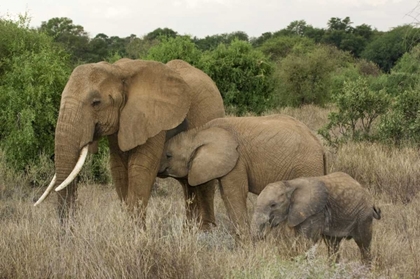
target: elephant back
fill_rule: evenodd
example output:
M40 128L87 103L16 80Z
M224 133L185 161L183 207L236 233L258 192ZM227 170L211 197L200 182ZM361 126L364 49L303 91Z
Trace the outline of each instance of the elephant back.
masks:
M219 91L214 81L209 76L199 69L182 60L172 60L167 63L167 66L177 72L191 88L190 94L191 106L187 116L188 125L189 129L201 126L206 123L216 118L224 117L225 115L223 100Z
M251 117L228 117L213 120L204 126L216 126L224 129L230 131L239 144L238 150L241 155L241 161L246 165L249 181L250 191L257 194L268 184L273 182L301 177L320 176L324 174L324 150L320 141L305 124L292 117L285 115L269 115L271 116Z

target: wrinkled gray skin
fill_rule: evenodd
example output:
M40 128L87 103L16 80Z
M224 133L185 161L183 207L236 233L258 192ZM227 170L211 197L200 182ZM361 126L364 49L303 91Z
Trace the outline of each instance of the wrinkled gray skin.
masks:
M203 187L203 184L215 179L219 180L221 194L229 216L236 228L238 234L249 234L249 224L246 205L248 191L258 195L264 187L269 183L280 180L306 176L317 176L325 174L325 159L323 146L306 125L291 117L283 115L272 115L261 117L229 117L216 119L211 121L199 128L189 130L181 133L169 140L165 146L164 157L161 161L160 174L178 178L185 178L191 186ZM213 196L205 196L200 202L213 203Z
M76 163L82 148L87 145L92 146L103 136L107 136L109 141L111 173L119 197L132 212L138 207L140 220L144 221L145 211L158 170L164 146L166 140L183 130L200 126L213 119L224 116L224 106L219 90L209 76L200 70L181 60L174 60L164 64L153 61L134 60L123 58L111 64L105 62L86 64L76 67L70 77L62 94L59 115L57 122L55 137L55 166L57 178L56 187L70 174ZM65 220L74 204L76 195L76 184L74 183L58 192L58 208L61 220ZM214 222L213 204L202 204L204 210L200 210L196 200L186 203L188 216L199 215L204 211L207 215L200 217L210 224ZM183 183L186 200L192 196L211 196L214 192L215 187L211 185L205 188L191 187Z
M336 172L325 176L306 178L299 178L294 180L271 183L262 191L258 197L253 219L253 231L259 239L267 232L266 226L274 227L284 222L295 231L316 242L321 238L325 241L330 256L335 256L337 262L339 258L338 251L340 242L343 238L348 239L354 239L360 249L362 261L369 264L371 260L370 246L372 235L372 218L380 219L380 209L375 207L370 194L355 180L347 174L342 172Z

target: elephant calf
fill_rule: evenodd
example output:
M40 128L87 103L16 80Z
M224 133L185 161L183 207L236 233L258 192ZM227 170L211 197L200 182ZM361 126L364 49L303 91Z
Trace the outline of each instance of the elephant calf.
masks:
M293 180L276 182L267 185L258 197L253 219L253 232L262 237L267 224L273 227L285 221L287 225L315 242L322 237L327 245L329 256L336 256L338 261L338 250L340 242L343 238L349 239L353 238L360 250L363 263L371 263L370 247L372 235L372 222L374 218L379 220L381 216L381 210L374 206L370 194L355 180L347 174L342 172L336 172L325 176L305 178L298 178Z
M194 187L207 187L203 184L216 178L220 183L220 191L229 216L240 233L249 233L249 227L246 205L248 191L258 195L264 187L269 183L285 179L309 176L317 176L325 174L325 159L323 146L306 125L291 117L283 115L271 115L262 117L231 117L215 119L198 128L192 129L179 134L168 141L165 147L159 174L188 180L188 184ZM208 202L213 203L213 195L198 198L198 203ZM200 216L206 216L205 212Z

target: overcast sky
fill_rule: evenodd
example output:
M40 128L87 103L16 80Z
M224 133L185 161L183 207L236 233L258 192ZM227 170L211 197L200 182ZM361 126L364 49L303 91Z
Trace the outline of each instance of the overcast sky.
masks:
M244 31L251 37L257 37L266 32L274 32L284 28L292 21L302 19L315 27L325 28L328 20L332 17L344 18L348 15L355 26L365 23L382 31L387 31L392 27L420 20L420 8L418 0L272 0L111 0L5 0L0 2L0 16L15 16L26 11L32 19L31 26L38 27L42 22L54 17L67 17L73 20L73 24L82 25L92 38L99 33L104 33L109 36L125 37L134 34L140 37L158 28L168 27L181 34L187 34L201 38L210 35L240 31Z

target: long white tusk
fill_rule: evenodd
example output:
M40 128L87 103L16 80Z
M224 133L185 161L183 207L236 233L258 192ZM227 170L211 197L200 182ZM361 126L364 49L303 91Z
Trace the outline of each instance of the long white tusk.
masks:
M68 186L76 177L82 168L87 156L88 152L88 145L86 145L81 151L80 156L74 168L67 178L54 190L56 191L58 191L62 190Z
M55 184L56 180L56 174L55 174L51 182L43 194L34 205L35 206L36 206L42 202L49 194L53 188Z

